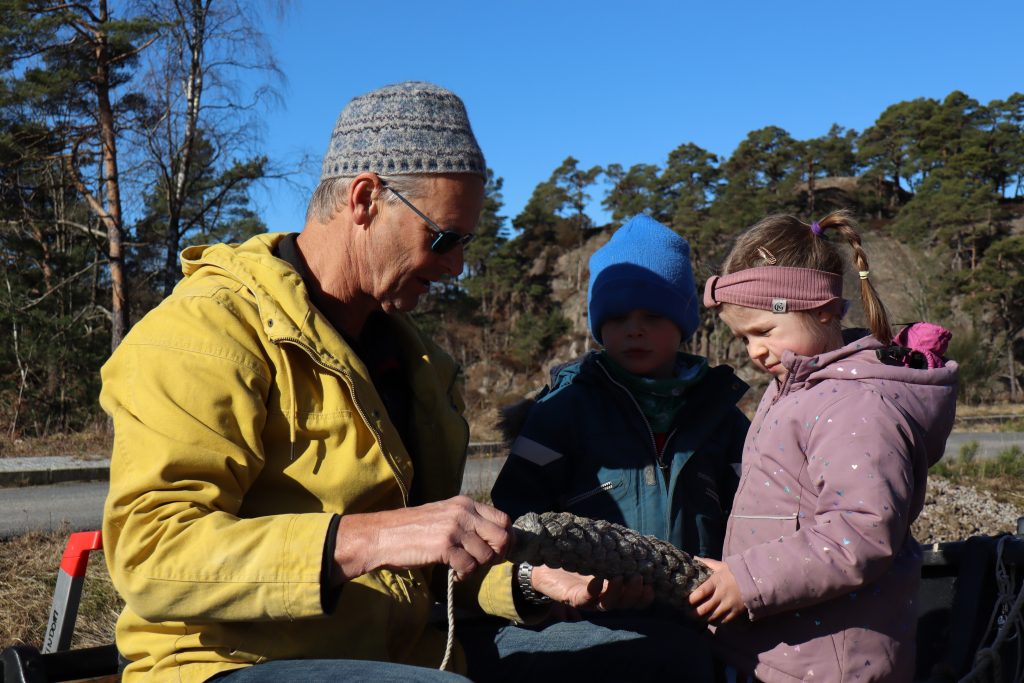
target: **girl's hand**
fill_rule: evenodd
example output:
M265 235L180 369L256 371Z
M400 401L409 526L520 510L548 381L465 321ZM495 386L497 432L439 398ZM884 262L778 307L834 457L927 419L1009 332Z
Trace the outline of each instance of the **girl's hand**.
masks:
M746 613L746 610L739 587L727 564L720 561L704 558L697 558L712 570L713 574L689 596L689 602L698 617L714 625L719 625L727 623Z

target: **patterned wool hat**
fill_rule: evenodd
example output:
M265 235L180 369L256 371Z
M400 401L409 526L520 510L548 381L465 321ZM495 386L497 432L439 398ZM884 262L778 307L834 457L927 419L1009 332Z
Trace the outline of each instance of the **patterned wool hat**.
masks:
M698 297L691 266L689 244L683 237L646 215L637 215L617 230L607 244L596 251L589 261L590 275L588 291L589 324L592 335L601 344L601 328L606 319L638 309L648 310L672 320L681 331L683 342L691 337L699 325Z
M470 125L463 101L452 92L430 83L411 81L383 87L352 99L339 115L323 163L321 181L336 177L352 177L367 171L383 175L470 173L486 178L485 160Z

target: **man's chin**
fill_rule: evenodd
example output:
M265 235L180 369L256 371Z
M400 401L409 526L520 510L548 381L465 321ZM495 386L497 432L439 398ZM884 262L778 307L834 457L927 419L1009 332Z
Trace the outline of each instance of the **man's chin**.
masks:
M414 310L419 303L420 297L421 296L417 295L413 297L407 297L383 302L381 306L385 313L391 314L397 312L408 312Z

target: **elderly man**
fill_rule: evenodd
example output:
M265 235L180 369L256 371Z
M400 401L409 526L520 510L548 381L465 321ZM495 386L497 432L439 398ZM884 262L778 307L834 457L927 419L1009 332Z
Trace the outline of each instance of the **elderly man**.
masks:
M259 235L242 244L187 248L182 255L184 278L172 295L137 324L103 369L102 405L114 420L115 438L103 529L108 570L126 605L116 628L126 682L142 680L440 680L460 677L437 669L445 650L445 632L429 623L430 606L446 599L446 566L456 573L455 603L518 623L548 608L529 604L505 555L510 539L507 515L458 495L468 439L454 361L417 329L406 314L435 281L461 273L464 246L473 236L484 199L485 163L459 97L430 83L405 83L373 91L350 102L338 118L302 233ZM544 573L537 590L572 606L613 606L639 598L618 586ZM457 647L450 670L466 671L465 657Z

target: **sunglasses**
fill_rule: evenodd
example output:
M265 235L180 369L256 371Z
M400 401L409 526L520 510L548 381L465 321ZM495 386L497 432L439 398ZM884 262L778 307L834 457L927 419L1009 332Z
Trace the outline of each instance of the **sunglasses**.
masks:
M466 246L474 239L475 235L471 233L463 234L453 229L443 229L421 211L399 192L382 181L383 187L391 192L410 209L424 221L434 238L430 245L430 250L435 253L442 254L449 252L458 245Z

